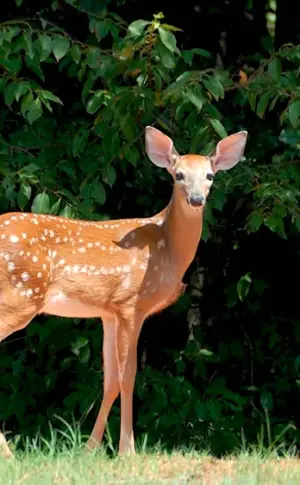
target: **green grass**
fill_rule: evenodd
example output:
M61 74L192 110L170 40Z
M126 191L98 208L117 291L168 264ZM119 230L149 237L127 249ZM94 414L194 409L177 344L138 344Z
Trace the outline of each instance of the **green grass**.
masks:
M182 485L186 484L211 485L300 485L300 464L296 458L279 458L274 455L264 456L258 453L242 454L218 460L208 455L198 454L194 452L176 452L169 454L161 452L145 453L139 453L133 457L120 457L110 458L103 452L99 451L88 455L81 450L72 449L56 453L50 450L48 452L32 451L17 455L14 460L0 459L0 485L105 485L132 484L136 485L153 484L163 484Z
M208 485L300 485L300 461L291 454L279 454L280 446L275 450L271 446L268 450L264 450L262 445L251 451L243 451L219 460L206 453L182 450L171 453L164 452L160 449L154 450L147 449L145 444L135 456L127 457L118 457L110 442L109 449L110 457L103 448L88 454L84 447L84 440L78 428L73 429L69 424L65 423L66 431L51 429L51 440L47 441L39 437L27 444L24 451L15 452L15 458L11 459L0 458L0 485L117 485L122 484L127 485L183 485L187 484ZM247 447L244 442L243 449Z

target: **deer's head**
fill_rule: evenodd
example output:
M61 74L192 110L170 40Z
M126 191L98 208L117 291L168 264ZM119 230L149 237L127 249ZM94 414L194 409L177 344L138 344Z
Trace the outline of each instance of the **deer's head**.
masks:
M228 170L234 167L239 161L243 155L247 138L247 132L243 131L233 134L221 140L217 145L214 153L209 156L205 156L192 154L179 155L174 146L173 142L169 137L153 127L147 126L145 134L146 150L147 154L152 162L157 166L166 168L172 176L175 183L188 204L195 208L203 207L212 186L215 174L220 170Z

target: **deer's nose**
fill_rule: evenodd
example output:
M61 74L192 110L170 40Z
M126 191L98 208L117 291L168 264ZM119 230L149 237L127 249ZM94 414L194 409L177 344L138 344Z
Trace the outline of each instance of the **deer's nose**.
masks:
M204 205L206 199L205 198L203 195L194 195L190 197L190 202L192 206L199 207Z

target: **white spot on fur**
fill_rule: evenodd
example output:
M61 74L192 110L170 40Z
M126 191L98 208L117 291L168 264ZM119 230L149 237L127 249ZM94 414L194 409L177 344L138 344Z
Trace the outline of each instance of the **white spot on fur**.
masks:
M128 273L125 278L123 282L123 287L124 289L128 289L130 287L131 281L131 273Z
M11 272L15 270L15 264L11 261L9 262L8 263L8 271Z
M24 281L28 281L30 278L29 274L27 272L23 272L21 275L22 280Z
M164 239L160 239L162 240L158 241L157 245L157 249L161 249L166 247L165 241Z
M38 262L38 257L37 256L33 256L32 259L33 262Z
M18 236L14 235L11 235L10 237L10 241L13 243L17 243L19 240Z

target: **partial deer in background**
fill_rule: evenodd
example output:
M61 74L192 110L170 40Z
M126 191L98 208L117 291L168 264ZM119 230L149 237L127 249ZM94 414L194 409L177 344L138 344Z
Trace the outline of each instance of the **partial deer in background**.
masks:
M137 343L143 322L148 316L160 311L175 302L183 291L182 278L193 259L201 236L204 207L216 172L233 168L242 157L247 139L247 131L242 131L227 137L219 142L213 155L207 156L178 154L170 138L153 127L147 127L145 137L147 154L154 164L167 169L175 182L170 203L163 211L150 218L115 220L96 222L69 219L55 216L26 213L10 213L0 216L0 340L28 325L35 316L42 313L64 317L101 318L103 323L104 388L102 402L93 430L86 446L90 449L101 443L110 409L117 396L121 393L121 417L119 453L135 452L132 417L132 403L137 364ZM12 455L3 435L0 436L0 446L7 457Z

